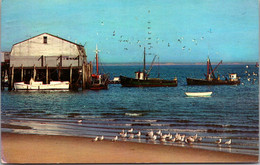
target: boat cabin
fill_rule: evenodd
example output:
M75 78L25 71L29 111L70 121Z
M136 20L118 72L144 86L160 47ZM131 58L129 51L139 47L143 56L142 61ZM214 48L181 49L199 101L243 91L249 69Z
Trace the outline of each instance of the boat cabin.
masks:
M230 76L229 77L230 81L238 81L237 74L233 73L232 73L228 75Z
M92 74L91 76L92 78L93 83L96 84L101 84L102 82L102 80L101 75Z
M135 72L135 79L144 80L144 76L143 72L137 71L139 72Z

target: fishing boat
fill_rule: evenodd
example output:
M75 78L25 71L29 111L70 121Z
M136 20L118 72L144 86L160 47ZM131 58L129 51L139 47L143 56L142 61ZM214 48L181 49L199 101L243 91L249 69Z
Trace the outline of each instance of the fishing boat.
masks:
M95 56L96 64L96 74L92 74L91 77L92 79L90 87L91 90L95 90L108 89L108 84L109 80L108 79L108 75L106 74L100 74L99 71L98 55L99 50L96 44L96 58Z
M186 95L190 97L208 97L212 95L212 92L185 92Z
M41 81L34 81L34 80L32 77L29 83L30 84L25 84L25 82L18 82L14 83L14 89L17 90L69 90L69 81L50 81L50 84L43 84L43 82Z
M147 72L146 70L145 55L145 47L144 50L144 58L143 71L141 72L142 71L135 72L135 78L126 77L124 76L120 76L120 82L123 87L176 87L177 85L177 78L175 78L172 80L166 80L158 78L149 78L149 74L151 70L153 63L155 59L156 58L154 58L150 68Z
M217 66L213 69L211 65L210 59L208 57L207 64L207 75L204 74L206 78L204 79L186 78L188 86L189 85L238 85L240 84L240 80L238 78L236 73L230 73L229 75L229 79L225 78L225 80L221 80L219 76L217 78L214 73L214 72L222 62L222 60L219 62Z

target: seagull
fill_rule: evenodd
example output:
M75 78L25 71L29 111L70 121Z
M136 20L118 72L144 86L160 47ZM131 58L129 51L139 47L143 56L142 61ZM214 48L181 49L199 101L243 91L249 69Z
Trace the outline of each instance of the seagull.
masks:
M98 141L98 135L96 138L91 141L95 142Z
M129 133L133 132L133 128L129 129L131 130L128 130Z
M130 134L129 139L133 139L134 138L134 134Z
M125 133L124 129L123 128L122 132L118 133L121 135Z
M215 143L220 144L222 139L221 138L216 141L215 142Z
M185 48L185 46L183 46L182 50L186 49Z
M159 137L162 139L165 139L167 136L167 134L164 135Z
M148 136L152 137L154 135L153 131L151 131L147 133L147 137Z
M155 135L154 136L153 134L152 139L154 142L157 138L157 136Z
M172 139L172 135L171 134L168 138L167 136L167 140L170 141Z
M160 130L155 133L158 135L160 135L161 134L161 130Z
M78 120L78 123L82 123L82 120Z
M200 142L202 141L202 137L198 137L197 141Z
M103 134L99 139L101 142L104 138L104 137Z
M166 139L164 138L160 138L161 143L162 142L166 142Z
M115 138L111 140L113 141L117 141L118 140L118 136L115 136Z
M127 136L127 132L123 133L125 134L121 134L121 137L124 138Z
M195 141L195 139L194 138L190 136L191 137L189 137L186 139L185 140L186 143L191 143Z
M173 138L172 137L171 142L175 142L175 140L177 139Z
M169 133L168 132L167 137L170 137L172 135Z
M141 132L139 130L138 133L135 135L140 138L141 134Z
M197 134L194 134L196 135L191 137L195 140L197 139Z
M230 140L225 142L225 144L230 145L231 143L231 138Z

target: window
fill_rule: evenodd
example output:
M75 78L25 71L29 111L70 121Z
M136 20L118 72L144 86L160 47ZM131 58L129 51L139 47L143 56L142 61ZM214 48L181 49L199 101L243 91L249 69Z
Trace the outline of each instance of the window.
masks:
M46 44L47 44L47 36L44 36L43 39L43 43Z

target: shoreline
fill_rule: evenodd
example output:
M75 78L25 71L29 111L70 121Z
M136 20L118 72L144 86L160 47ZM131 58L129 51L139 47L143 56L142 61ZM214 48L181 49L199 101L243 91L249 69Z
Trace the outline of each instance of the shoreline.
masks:
M207 150L203 149L183 147L163 145L159 145L121 141L113 142L111 140L107 140L92 142L92 138L67 136L53 135L18 134L14 133L9 133L1 132L2 144L2 160L8 163L254 163L258 162L258 156L250 155Z

